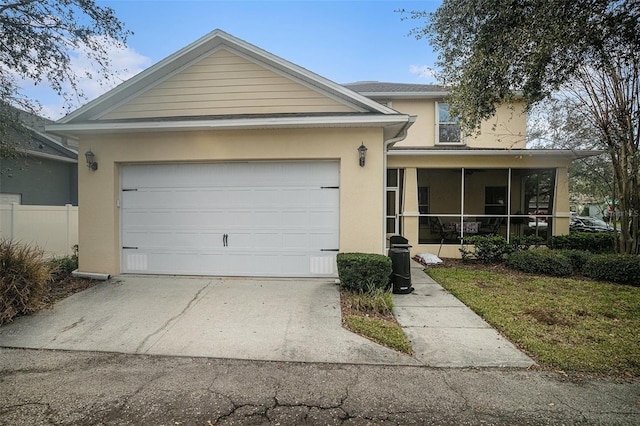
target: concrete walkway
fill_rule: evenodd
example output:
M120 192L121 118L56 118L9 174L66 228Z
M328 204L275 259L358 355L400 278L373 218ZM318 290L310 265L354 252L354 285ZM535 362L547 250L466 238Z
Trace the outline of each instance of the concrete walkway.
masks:
M434 367L528 367L534 364L533 360L520 351L459 300L446 291L423 271L424 267L412 260L411 277L415 292L405 295L394 295L394 314L412 343L416 358L421 364Z
M427 276L419 264L413 263L412 275L415 293L394 296L396 318L412 341L415 357L400 354L347 331L341 327L339 292L332 279L260 279L158 276L127 276L117 277L59 302L52 308L28 317L22 317L0 327L0 347L71 350L158 355L208 357L252 360L446 367L530 366L534 363L503 338L469 309Z

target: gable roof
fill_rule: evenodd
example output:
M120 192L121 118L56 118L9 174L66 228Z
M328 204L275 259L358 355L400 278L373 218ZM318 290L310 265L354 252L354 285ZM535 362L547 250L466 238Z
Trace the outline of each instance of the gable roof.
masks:
M362 95L376 99L385 98L442 98L448 96L448 91L444 86L431 84L421 84L399 83L372 81L362 81L358 82L344 84L344 86Z
M64 146L59 138L44 131L44 127L54 122L48 119L14 107L8 106L4 108L9 108L8 113L18 121L22 128L9 130L4 137L11 138L11 143L14 144L18 151L38 157L51 159L66 162L77 162L78 155L76 151Z
M385 139L394 139L403 134L415 119L408 115L400 113L356 92L217 29L168 57L46 128L58 134L74 136L84 133L123 131L186 130L222 128L228 129L243 128L349 126L376 126L385 128ZM353 113L270 114L204 115L187 117L183 116L129 119L103 119L108 112L134 98L158 83L179 72L204 57L222 48L232 52L352 108Z

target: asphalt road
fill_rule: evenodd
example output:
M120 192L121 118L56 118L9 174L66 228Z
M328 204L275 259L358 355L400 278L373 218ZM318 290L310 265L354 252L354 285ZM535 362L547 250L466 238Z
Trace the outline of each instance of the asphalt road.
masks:
M398 366L298 363L99 353L0 349L0 425L7 425L290 425L449 424L464 425L640 425L640 383L603 378L567 377L560 373L517 369L475 369Z

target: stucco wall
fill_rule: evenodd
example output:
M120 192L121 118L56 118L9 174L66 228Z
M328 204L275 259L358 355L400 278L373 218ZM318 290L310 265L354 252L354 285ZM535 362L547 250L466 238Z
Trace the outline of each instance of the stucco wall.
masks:
M80 271L120 274L120 214L116 204L119 194L119 166L124 163L149 162L184 162L274 160L317 160L328 159L340 161L340 251L354 251L382 253L384 249L383 226L383 181L384 175L382 129L287 129L280 130L169 132L98 135L81 138L79 150L81 154L90 148L95 154L100 168L95 172L80 167L79 201L80 205L79 231ZM358 147L363 142L368 148L365 168L358 165Z
M511 105L503 105L498 107L496 115L490 119L482 123L479 134L465 137L466 146L474 148L506 148L510 149L525 148L526 142L526 114L523 109L523 103ZM431 99L398 99L392 101L392 108L403 113L417 116L417 120L409 130L407 138L394 146L398 147L416 147L435 146L436 122L435 104L437 100Z

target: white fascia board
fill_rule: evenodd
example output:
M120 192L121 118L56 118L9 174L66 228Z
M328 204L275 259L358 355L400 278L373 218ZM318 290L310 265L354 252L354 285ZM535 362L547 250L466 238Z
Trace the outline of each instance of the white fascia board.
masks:
M453 150L409 149L395 150L391 149L388 154L392 156L475 156L528 157L560 157L576 159L594 156L604 153L604 151L588 150L543 150L533 149L489 150Z
M53 124L46 127L47 131L58 134L69 135L92 133L102 133L136 131L162 131L230 129L277 128L318 127L383 127L411 122L412 117L408 115L386 115L382 114L373 116L299 117L256 118L245 118L218 120L153 121L135 122L96 122L72 124Z
M40 152L32 150L25 150L19 149L19 151L23 152L28 155L39 158L49 159L62 162L69 163L78 163L77 159L69 158L47 153Z
M360 92L360 94L366 97L376 99L391 99L389 100L398 99L439 99L446 98L449 94L449 92L441 91L443 92Z

